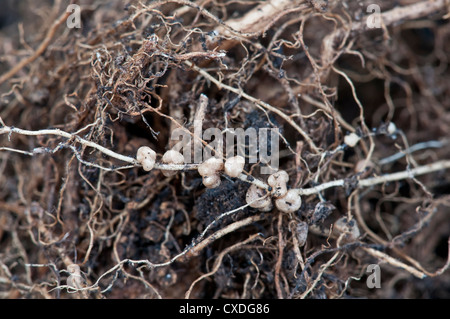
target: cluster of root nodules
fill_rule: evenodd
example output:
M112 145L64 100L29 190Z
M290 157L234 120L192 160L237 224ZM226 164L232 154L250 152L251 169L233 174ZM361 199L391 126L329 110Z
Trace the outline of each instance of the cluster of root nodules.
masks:
M59 129L133 159L141 146L148 146L156 152L156 162L179 141L171 139L171 132L181 128L193 136L196 127L222 129L279 128L280 169L289 173L288 188L309 188L344 178L346 184L303 197L300 209L286 214L276 208L263 212L247 205L245 196L253 177L266 183L268 176L259 172L266 163L245 161L244 171L249 181L222 175L219 187L206 189L197 170L183 170L166 177L159 168L146 171L139 165L130 165L77 140L46 134L32 136L14 133L0 134L0 297L8 298L345 298L450 297L448 287L449 190L450 176L446 169L360 189L358 180L394 173L449 158L450 114L450 70L449 65L450 33L445 4L431 12L426 11L441 2L418 1L398 13L392 1L378 1L385 21L379 29L366 27L368 1L190 1L180 0L151 2L89 1L81 5L81 28L69 29L63 22L52 35L47 32L66 9L59 0L49 7L46 2L11 3L0 30L0 68L2 75L32 55L41 44L46 46L43 52L1 83L0 125L30 130ZM202 94L208 98L205 109L200 102Z

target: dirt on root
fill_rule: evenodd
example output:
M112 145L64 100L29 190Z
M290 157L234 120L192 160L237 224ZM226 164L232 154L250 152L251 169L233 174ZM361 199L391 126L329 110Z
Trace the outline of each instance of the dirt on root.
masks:
M450 42L449 9L444 0L392 1L341 1L291 0L243 1L205 0L121 1L81 0L68 12L69 1L10 1L4 1L0 17L0 298L241 298L264 299L287 298L450 298L449 248L450 226L450 174L447 166L416 176L412 175L360 188L360 181L450 159ZM221 174L221 184L209 190L196 170L186 169L168 178L157 168L146 173L140 165L126 163L78 140L75 136L133 159L139 146L148 145L157 152L157 162L174 144L171 133L178 128L194 133L196 114L202 94L208 98L201 129L219 128L224 135L229 129L279 129L279 168L289 173L288 188L308 189L340 179L345 183L303 197L300 209L286 214L275 206L264 212L246 205L246 192L254 178L266 183L268 175L260 173L265 162L245 163L246 181ZM73 138L48 133L30 134L12 128L36 132L43 129L67 131ZM356 134L358 142L354 147L344 144L345 135Z

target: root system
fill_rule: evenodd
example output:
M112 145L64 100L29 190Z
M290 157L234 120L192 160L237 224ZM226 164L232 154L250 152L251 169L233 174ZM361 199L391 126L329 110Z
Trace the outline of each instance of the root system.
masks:
M371 1L268 0L262 1L201 0L125 1L82 0L74 2L80 9L80 27L68 27L78 12L67 10L68 1L23 1L6 1L0 19L0 298L242 298L263 299L286 298L450 298L449 248L450 242L450 60L449 2L444 0L381 1L374 7ZM195 164L182 166L173 177L162 174L163 163L147 173L135 160L137 148L146 145L156 151L159 164L163 154L174 146L172 131L180 128L197 138L195 127L200 122L203 130L217 127L225 134L230 128L279 129L279 167L289 173L289 189L298 189L302 196L302 207L294 213L282 213L275 207L264 213L246 204L245 194L252 182L266 188L267 176L259 172L265 163L246 163L243 178L231 178L222 174L220 187L205 189ZM370 265L379 265L380 282L374 284ZM356 145L347 145L343 139L353 132ZM205 146L212 141L200 140Z

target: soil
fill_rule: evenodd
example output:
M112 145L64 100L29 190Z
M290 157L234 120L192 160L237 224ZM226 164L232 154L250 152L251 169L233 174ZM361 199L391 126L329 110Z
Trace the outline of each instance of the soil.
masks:
M81 11L67 11L68 1L3 1L0 16L0 298L193 298L200 299L225 298L276 299L323 298L450 298L449 248L450 244L450 144L450 42L449 9L444 0L377 1L378 7L367 10L373 1L270 0L266 1L184 0L151 1L87 0L74 2ZM187 168L168 178L158 169L144 171L141 166L104 153L103 148L133 159L139 146L150 146L160 157L175 144L170 133L178 127L194 133L196 113L203 94L208 100L201 127L206 128L279 129L279 168L289 173L288 188L307 189L341 179L345 183L302 197L302 207L291 214L280 211L275 205L265 213L246 204L246 191L255 179L266 183L268 175L262 174L263 162L245 164L246 181L221 174L221 185L206 189L197 170ZM435 163L443 163L441 168L360 188L361 181ZM344 138L353 132L359 140L354 147L344 144Z

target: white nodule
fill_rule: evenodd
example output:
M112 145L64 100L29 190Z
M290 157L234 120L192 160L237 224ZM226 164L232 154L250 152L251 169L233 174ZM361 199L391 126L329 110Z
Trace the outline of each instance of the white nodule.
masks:
M223 160L215 157L211 157L199 165L198 170L199 174L202 176L213 175L218 173L223 167Z
M167 151L166 151L162 158L161 162L168 164L172 164L179 165L184 164L184 157L180 152L173 150L169 150ZM162 170L163 175L168 176L166 177L172 176L177 174L177 171L166 170Z
M344 143L351 147L354 147L359 142L360 138L356 133L350 133L344 137Z
M287 192L287 183L289 180L289 176L287 172L283 170L280 170L275 173L270 175L268 179L268 183L272 188L271 194L276 198L285 196Z
M246 195L246 199L247 205L248 203L250 207L257 208L261 210L266 211L271 209L271 198L268 193L267 195L266 190L265 190L256 186L256 185L252 184L247 191Z
M292 213L300 209L301 205L302 202L301 197L296 190L292 189L288 191L287 191L286 195L282 197L277 199L275 202L276 207L281 211L287 213Z
M151 149L152 148L145 146L143 146L139 148L137 152L136 159L143 167L144 171L149 171L153 169L155 163L156 157L156 152Z
M231 177L237 177L242 173L245 163L245 159L241 156L235 156L233 157L228 158L225 162L224 169L226 174Z
M213 174L215 175L206 175L202 177L202 180L205 187L210 188L215 188L219 186L221 182L220 177L218 174Z

